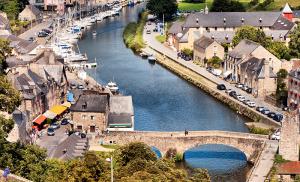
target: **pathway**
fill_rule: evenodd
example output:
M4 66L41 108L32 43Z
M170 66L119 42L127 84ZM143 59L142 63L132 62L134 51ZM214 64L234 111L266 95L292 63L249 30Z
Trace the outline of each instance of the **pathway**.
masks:
M217 84L223 84L228 88L236 91L247 98L253 101L259 106L264 106L270 109L271 110L276 111L282 113L281 109L267 103L261 98L256 98L253 96L244 92L244 91L238 89L233 85L227 82L220 78L215 76L210 73L203 67L201 67L195 64L191 61L186 61L180 58L178 60L177 56L177 52L168 47L167 47L159 42L154 37L160 34L152 32L151 34L146 34L144 30L144 32L143 37L147 45L156 51L163 54L167 56L176 62L190 69L204 77L212 82L216 83ZM152 22L152 25L146 25L146 29L154 30L154 25Z
M266 145L255 165L253 168L252 172L250 173L250 177L248 178L248 182L261 182L265 181L266 177L268 174L273 165L274 161L274 157L277 151L278 147L278 141L272 140L270 140L266 142Z

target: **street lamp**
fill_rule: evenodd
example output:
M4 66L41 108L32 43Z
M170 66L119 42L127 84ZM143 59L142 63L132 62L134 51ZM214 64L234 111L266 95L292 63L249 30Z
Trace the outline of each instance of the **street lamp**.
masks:
M111 182L113 182L113 157L111 156L110 158L106 158L106 161L109 162L110 162L111 172Z

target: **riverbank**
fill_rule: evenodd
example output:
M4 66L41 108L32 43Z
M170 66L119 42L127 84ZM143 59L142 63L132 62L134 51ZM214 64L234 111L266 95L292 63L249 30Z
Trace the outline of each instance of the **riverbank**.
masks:
M127 25L124 30L123 35L123 39L126 46L131 49L136 53L141 52L142 48L146 47L143 39L143 31L147 20L148 14L147 12L143 12L139 14L139 18L138 22L132 22Z
M177 63L170 58L157 52L156 54L157 62L174 73L191 83L212 96L219 101L227 105L228 106L237 113L247 117L248 118L255 122L258 122L263 123L271 127L276 128L280 127L280 124L255 111L255 110L250 108L245 105L242 104L225 93L221 92L218 90L216 88L217 83L214 82L202 76L190 69L182 65Z

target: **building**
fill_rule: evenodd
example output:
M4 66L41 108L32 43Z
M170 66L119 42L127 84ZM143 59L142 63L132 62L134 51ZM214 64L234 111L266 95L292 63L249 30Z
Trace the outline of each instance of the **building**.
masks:
M289 70L289 65L293 64L283 60L280 60L275 56L259 44L255 42L248 40L244 39L231 51L228 54L225 59L224 64L225 76L234 81L245 84L253 89L253 94L257 96L265 96L275 92L276 90L276 74L281 68Z
M101 95L97 93L92 93L88 94L82 93L84 94L80 95L75 104L74 104L70 107L71 115L71 119L73 120L74 124L74 128L80 131L84 131L90 134L97 133L101 132L106 130L107 126L108 111L109 103L109 99L108 95Z
M273 40L278 40L287 43L289 42L288 35L291 30L295 27L295 23L292 22L290 18L290 12L288 12L288 8L285 8L285 11L281 12L208 12L208 8L203 12L192 13L186 18L185 22L180 25L179 23L174 23L170 29L169 38L171 45L175 47L178 50L182 50L183 48L187 48L192 49L194 41L198 39L203 35L207 36L210 38L214 37L218 41L221 43L226 42L231 42L233 36L238 28L247 25L251 26L256 27L262 30L269 36L273 38Z
M110 109L108 119L108 130L116 130L121 131L119 130L126 131L133 131L134 129L134 113L132 101L132 97L130 96L112 96L114 97L110 97Z
M44 0L44 10L49 11L54 11L61 15L63 15L65 11L65 5L66 1L64 0Z
M277 170L278 178L288 182L290 181L294 181L296 176L296 175L300 175L300 162L298 161L291 161L289 162L285 162L277 166Z
M299 68L291 71L290 72L288 76L288 105L291 110L295 110L300 108L300 74L300 70Z
M40 10L33 5L26 5L26 6L20 14L19 12L19 20L24 21L32 21L41 22L43 18L42 13Z
M4 12L0 11L0 35L4 35L3 34L5 35L10 34L10 23L7 17L7 14Z
M206 62L206 60L210 59L213 57L218 57L223 60L224 58L224 47L218 43L218 42L213 39L209 38L205 36L202 36L202 37L194 42L194 48L193 53L194 51L194 60L196 61L200 61L200 62L203 66Z

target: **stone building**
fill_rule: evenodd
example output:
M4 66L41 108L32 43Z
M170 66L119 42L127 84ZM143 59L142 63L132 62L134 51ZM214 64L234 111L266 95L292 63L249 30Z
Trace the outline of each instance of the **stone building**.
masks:
M202 37L194 42L194 51L193 49L194 59L196 61L200 61L200 62L203 66L206 62L206 60L208 60L212 58L213 57L218 57L223 60L224 58L224 47L217 42L213 39L209 38L205 36L202 36Z
M288 78L288 105L291 110L296 110L300 108L300 73L300 68L293 70L289 73Z
M70 107L71 115L71 119L73 120L74 124L74 128L80 131L84 131L91 134L103 131L105 131L107 127L108 110L109 104L109 100L108 95L92 94L88 94L82 93L84 94L80 95L78 99L75 104L74 104Z
M276 75L279 70L283 68L288 69L292 63L284 60L280 60L275 56L259 44L255 42L245 39L240 42L233 50L229 52L224 62L224 69L226 73L233 81L245 84L253 89L253 94L257 96L265 96L275 92L276 90Z
M178 50L183 50L181 49L186 48L193 49L194 41L198 39L203 35L207 36L211 38L214 37L219 43L226 42L230 42L236 31L240 27L247 25L255 27L260 29L264 31L266 35L272 37L273 40L281 41L286 43L290 42L289 41L288 33L297 25L290 20L286 18L290 16L290 12L222 12L209 12L207 7L204 12L200 12L194 13L189 14L183 24L176 23L172 25L168 40L173 40L169 42Z
M42 13L40 10L33 5L26 5L26 6L23 10L23 11L19 13L19 20L24 21L34 21L41 22L43 18Z

